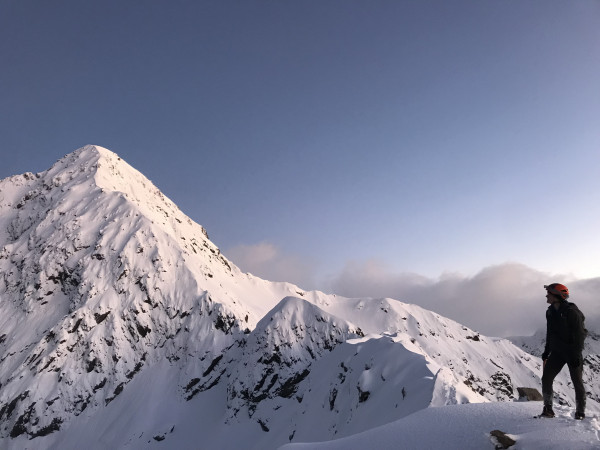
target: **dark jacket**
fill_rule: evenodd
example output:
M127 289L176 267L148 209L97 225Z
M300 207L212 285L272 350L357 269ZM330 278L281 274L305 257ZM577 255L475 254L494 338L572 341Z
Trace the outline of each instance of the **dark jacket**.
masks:
M542 358L547 359L550 353L557 352L564 360L570 360L577 356L581 355L587 333L584 324L585 317L575 304L565 301L561 301L558 310L552 304L548 308L546 313L547 325L547 330L545 350Z

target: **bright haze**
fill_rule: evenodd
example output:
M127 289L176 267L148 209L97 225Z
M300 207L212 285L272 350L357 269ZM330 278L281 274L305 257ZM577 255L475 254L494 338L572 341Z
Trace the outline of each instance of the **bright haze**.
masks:
M0 177L45 170L58 158L86 144L98 144L115 152L147 176L187 214L207 229L211 239L241 268L262 277L349 296L386 296L423 305L491 335L528 334L543 326L544 284L563 281L593 324L600 273L600 126L600 4L596 1L406 1L254 2L180 1L24 2L5 0L0 2Z

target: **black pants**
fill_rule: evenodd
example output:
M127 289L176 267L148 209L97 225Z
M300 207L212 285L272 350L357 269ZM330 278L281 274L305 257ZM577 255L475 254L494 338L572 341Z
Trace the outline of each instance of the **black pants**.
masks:
M577 366L568 363L566 359L553 351L550 355L544 367L542 379L542 390L544 398L544 403L549 406L552 406L553 388L553 380L567 363L575 391L576 403L576 412L585 413L586 394L582 378L583 372L583 365L582 363Z

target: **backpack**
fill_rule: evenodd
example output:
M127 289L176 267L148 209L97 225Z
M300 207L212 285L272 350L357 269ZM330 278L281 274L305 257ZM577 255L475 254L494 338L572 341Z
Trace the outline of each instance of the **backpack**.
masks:
M567 311L571 311L575 313L579 318L582 326L583 332L582 340L584 340L588 335L588 331L585 326L585 316L577 306L576 304L569 302L568 304Z

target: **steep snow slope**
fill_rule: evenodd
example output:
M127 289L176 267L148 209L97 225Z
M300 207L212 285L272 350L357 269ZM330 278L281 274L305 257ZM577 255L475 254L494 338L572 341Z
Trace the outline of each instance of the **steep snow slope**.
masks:
M485 337L455 322L418 307L389 299L348 299L316 292L306 292L289 283L273 283L245 274L221 255L202 227L189 219L141 174L105 148L87 146L65 157L44 173L15 176L0 182L0 448L154 448L274 448L287 442L324 440L346 436L394 421L431 406L516 399L517 386L540 387L541 361L504 340ZM558 380L556 396L566 405L574 401L565 377ZM590 391L591 409L598 407L595 388Z
M144 367L165 358L183 368L182 377L204 372L214 355L229 346L280 299L300 290L286 283L272 284L243 274L223 257L202 228L184 215L142 175L108 150L89 145L65 157L44 173L13 177L1 181L0 226L0 343L2 352L0 362L0 408L1 434L15 437L21 434L43 435L58 429L61 423L89 408L108 405Z

